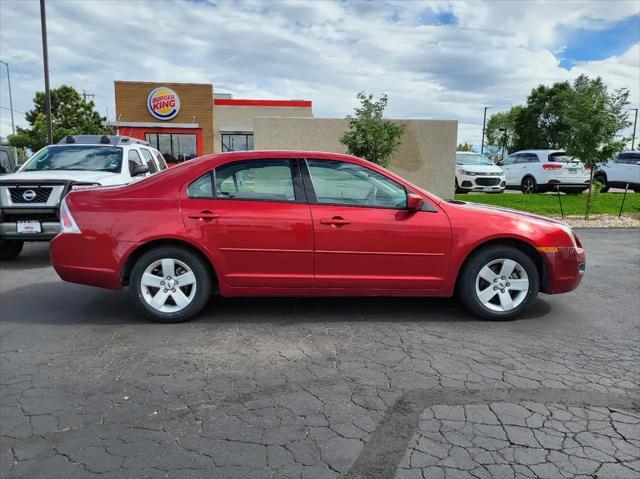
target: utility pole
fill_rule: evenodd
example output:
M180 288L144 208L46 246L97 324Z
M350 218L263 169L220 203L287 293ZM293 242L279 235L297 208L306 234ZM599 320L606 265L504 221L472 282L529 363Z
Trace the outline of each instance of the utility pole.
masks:
M4 64L6 68L7 74L8 89L9 97L9 105L11 116L12 133L15 135L15 130L14 113L12 101L12 94L10 78L9 64L6 62L0 59L0 63Z
M95 96L95 93L87 92L87 91L83 89L82 92L83 101L87 102L86 101L88 96L90 99L92 102Z
M490 107L485 106L484 109L483 123L482 134L481 153L482 154L483 154L484 148L484 142L486 127L485 129L486 123L486 115L487 111Z
M635 149L634 148L636 132L636 127L638 115L638 108L633 108L635 109L631 109L628 111L635 111L633 128L632 139L631 150Z
M42 35L43 53L44 72L45 84L46 115L48 138L48 144L53 144L53 134L51 114L51 101L49 77L48 54L46 23L46 17L45 0L40 0L41 28Z

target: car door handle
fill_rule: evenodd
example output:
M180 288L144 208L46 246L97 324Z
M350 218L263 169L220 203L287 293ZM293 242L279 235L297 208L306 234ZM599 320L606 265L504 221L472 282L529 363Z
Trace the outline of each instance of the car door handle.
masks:
M350 221L338 216L334 216L336 217L328 218L324 218L320 219L320 223L322 224L336 226L343 226L347 225L351 223L351 221Z
M207 210L204 210L199 213L189 215L189 218L193 219L197 219L204 222L209 222L216 218L220 217L220 215L211 211Z

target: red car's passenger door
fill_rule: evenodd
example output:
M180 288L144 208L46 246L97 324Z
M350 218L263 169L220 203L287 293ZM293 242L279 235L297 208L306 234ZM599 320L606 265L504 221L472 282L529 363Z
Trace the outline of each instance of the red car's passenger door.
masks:
M415 289L434 290L441 288L447 275L451 245L450 223L445 214L427 203L424 211L412 212L406 210L406 189L392 179L366 167L347 162L308 159L303 165L307 188L310 197L315 239L315 286L327 288L347 288L401 290Z
M187 190L187 197L182 200L182 212L187 234L216 254L218 274L229 287L273 287L288 288L311 287L313 278L313 230L309 207L305 198L297 162L289 159L263 159L259 160L246 160L224 164L193 182Z

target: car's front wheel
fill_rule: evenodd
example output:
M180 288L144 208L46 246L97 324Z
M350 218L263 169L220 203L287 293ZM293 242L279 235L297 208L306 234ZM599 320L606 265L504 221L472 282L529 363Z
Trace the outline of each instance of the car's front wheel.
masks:
M540 280L537 268L529 256L518 249L510 246L490 246L473 254L465 264L460 274L458 286L458 292L464 304L475 314L485 319L498 320L513 319L527 310L535 300L539 291Z
M20 240L0 240L0 260L10 260L16 258L21 252L23 248L24 242Z
M172 246L162 246L151 250L143 254L134 264L129 281L131 295L136 306L142 312L156 321L168 323L184 321L194 316L203 309L211 295L211 274L204 261L196 254L184 248Z

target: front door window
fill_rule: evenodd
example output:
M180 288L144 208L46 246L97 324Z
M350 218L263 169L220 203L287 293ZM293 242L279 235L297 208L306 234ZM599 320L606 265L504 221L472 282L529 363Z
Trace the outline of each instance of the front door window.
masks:
M373 170L352 163L335 161L319 160L308 160L307 164L317 200L319 204L402 209L406 208L406 191L403 186Z

